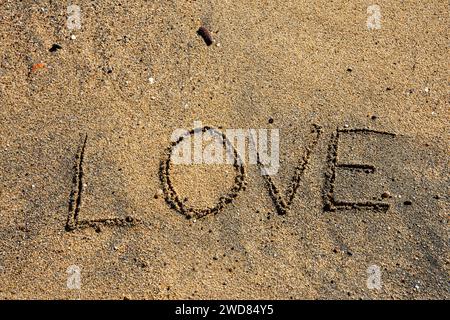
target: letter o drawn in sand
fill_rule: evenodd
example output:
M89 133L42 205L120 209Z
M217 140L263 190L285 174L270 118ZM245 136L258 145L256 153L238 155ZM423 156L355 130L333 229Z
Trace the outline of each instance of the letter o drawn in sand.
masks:
M245 179L246 175L243 163L237 151L228 139L225 134L213 128L206 126L205 127L192 129L186 134L180 137L174 143L173 141L168 149L168 157L161 162L160 169L160 177L164 193L165 199L169 206L188 218L202 218L209 214L217 214L228 204L232 203L241 190L245 190L246 183ZM234 184L228 193L220 197L217 203L213 207L203 208L205 209L189 207L183 199L179 196L174 187L171 179L172 155L174 148L181 143L184 139L201 132L205 132L207 131L216 135L222 139L223 145L227 153L231 152L233 156L232 163L236 173Z

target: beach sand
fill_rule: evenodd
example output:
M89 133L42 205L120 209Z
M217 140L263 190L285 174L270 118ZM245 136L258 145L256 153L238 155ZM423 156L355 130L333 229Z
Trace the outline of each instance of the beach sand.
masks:
M449 67L449 6L445 1L376 1L381 13L379 29L367 27L369 1L260 1L147 1L79 0L81 29L69 23L66 1L0 1L0 299L361 299L449 299L448 181ZM259 129L280 130L280 170L269 178L261 175L258 165L245 164L243 176L230 164L179 165L167 161L174 129L192 130L196 123L220 129ZM207 214L187 219L186 212L171 206L167 178L182 203ZM288 185L298 183L298 190L285 213L276 206L276 195L286 198ZM207 213L205 208L211 208L238 183L235 177L244 177L241 187L218 212ZM214 41L209 47L197 33L200 25L209 30ZM367 164L369 173L352 166L338 168L338 164ZM278 194L268 192L274 184Z

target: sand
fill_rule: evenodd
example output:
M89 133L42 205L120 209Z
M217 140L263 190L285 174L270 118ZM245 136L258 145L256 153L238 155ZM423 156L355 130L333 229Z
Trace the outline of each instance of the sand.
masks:
M367 29L369 1L227 1L76 1L81 9L81 29L68 29L66 1L0 1L0 299L440 299L449 299L448 107L449 9L446 1L377 1L381 11L381 29ZM280 133L280 170L269 179L261 175L257 165L245 164L242 187L220 209L208 211L236 185L235 176L242 176L230 165L170 165L164 170L174 129L193 130L194 120L215 128L278 129ZM214 41L209 47L197 32L201 25L209 30ZM378 270L381 283L371 287L372 270ZM369 172L341 164L367 164ZM293 186L297 188L291 202L288 198ZM176 195L167 185L167 173Z

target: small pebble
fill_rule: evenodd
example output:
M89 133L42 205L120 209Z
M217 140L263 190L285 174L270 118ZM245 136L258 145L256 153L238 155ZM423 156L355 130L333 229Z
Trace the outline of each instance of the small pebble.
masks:
M108 74L111 74L113 71L112 67L108 66L104 66L106 67L103 67L103 71Z
M51 52L56 52L58 50L63 49L61 48L63 47L58 44L53 44L51 48L48 50Z
M32 73L39 69L45 69L46 67L47 66L43 63L35 63L37 64L33 64L31 68L30 73Z
M71 40L76 40L76 36L74 35L72 35L70 36Z
M214 43L212 36L210 32L206 27L203 26L198 29L197 34L202 37L205 42L207 46L209 46Z
M387 191L386 191L382 193L381 197L384 198L390 198L391 196L391 194Z
M155 79L152 77L151 77L148 79L150 84L154 84L155 83Z
M157 199L162 196L163 196L163 191L160 189L158 189L155 194L154 197L156 199Z

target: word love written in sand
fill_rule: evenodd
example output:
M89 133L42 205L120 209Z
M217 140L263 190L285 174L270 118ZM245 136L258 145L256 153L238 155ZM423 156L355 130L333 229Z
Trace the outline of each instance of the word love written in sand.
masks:
M247 183L245 165L240 159L240 155L223 132L209 127L204 127L192 130L172 143L167 149L166 158L161 161L159 173L166 203L174 210L188 218L201 218L207 215L220 213L227 205L232 203L245 188ZM172 158L174 149L182 142L201 131L206 132L213 132L220 137L224 147L231 151L234 160L232 164L236 174L233 185L227 193L219 198L215 205L205 208L195 208L188 206L175 189L171 177L171 169L174 164ZM338 199L335 195L337 173L340 169L352 172L361 172L372 175L377 169L372 164L342 163L338 161L338 151L339 141L346 135L359 136L363 138L374 135L390 139L395 138L395 134L387 132L368 129L346 128L338 129L332 133L328 147L322 190L323 211L331 211L353 209L362 210L385 211L389 210L389 204L382 201L359 201ZM69 199L69 212L66 225L67 231L89 227L99 229L101 225L108 226L132 226L141 221L137 218L129 216L124 218L110 218L94 220L79 220L82 203L84 180L83 164L87 142L87 135L85 135L76 155L75 160L72 190ZM317 125L313 125L309 144L305 148L303 154L295 168L295 172L284 195L270 175L262 175L276 211L280 215L288 214L298 192L304 172L308 167L311 156L323 133L321 127ZM257 165L263 170L262 166L257 153Z

